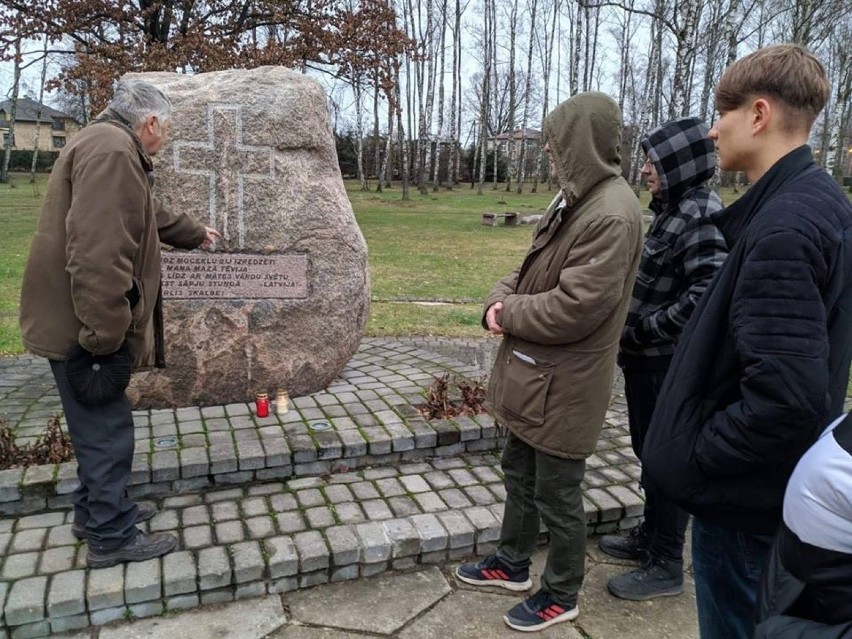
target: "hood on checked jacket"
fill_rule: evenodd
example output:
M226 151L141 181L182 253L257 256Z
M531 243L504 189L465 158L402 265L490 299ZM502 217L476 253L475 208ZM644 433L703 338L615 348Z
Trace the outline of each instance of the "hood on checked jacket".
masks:
M691 189L700 186L714 175L716 167L715 146L708 137L709 127L699 118L682 118L667 123L649 132L641 141L641 145L649 160L654 164L659 178L660 192L655 198L663 209L669 203L679 201L684 194Z

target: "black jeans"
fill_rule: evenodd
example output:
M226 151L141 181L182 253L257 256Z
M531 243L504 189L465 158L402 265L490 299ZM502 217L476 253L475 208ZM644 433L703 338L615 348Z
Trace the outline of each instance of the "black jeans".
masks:
M645 502L643 530L649 536L651 556L676 561L682 561L685 533L690 515L675 504L658 493L650 482L644 481ZM641 459L642 448L651 420L666 371L664 370L630 366L623 369L631 439L634 452Z
M541 582L542 589L550 593L556 602L570 608L574 606L584 577L587 533L581 486L585 469L585 459L573 460L556 457L536 449L509 433L503 453L502 464L507 495L497 555L502 561L516 569L528 566L539 536L541 521L549 532L549 551Z
M87 522L85 529L90 547L100 550L111 550L119 547L134 539L137 505L126 497L126 487L130 477L134 450L134 426L130 402L124 394L118 399L103 405L93 406L79 403L71 394L66 380L64 362L50 360L50 364L58 388L78 466L77 473L80 484L73 494L76 522Z

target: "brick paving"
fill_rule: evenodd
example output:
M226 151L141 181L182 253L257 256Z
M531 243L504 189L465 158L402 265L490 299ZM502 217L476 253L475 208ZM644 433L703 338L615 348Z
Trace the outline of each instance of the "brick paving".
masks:
M74 463L0 472L0 592L0 635L36 637L90 625L100 625L126 616L147 617L171 610L283 592L425 564L439 564L493 551L498 538L505 494L499 462L499 437L488 416L429 422L414 409L435 375L447 371L470 378L488 372L495 340L399 339L367 339L336 381L324 392L293 400L294 408L284 415L257 420L248 404L135 412L137 443L130 493L138 499L155 502L162 511L142 528L175 533L180 550L160 559L95 571L86 570L86 547L71 536L69 494L75 487ZM590 534L634 526L642 509L638 467L630 447L623 397L617 386L596 453L588 461L584 498ZM0 360L0 416L15 427L18 440L28 441L59 408L50 373L43 360L25 357ZM330 425L329 430L315 430L318 421Z

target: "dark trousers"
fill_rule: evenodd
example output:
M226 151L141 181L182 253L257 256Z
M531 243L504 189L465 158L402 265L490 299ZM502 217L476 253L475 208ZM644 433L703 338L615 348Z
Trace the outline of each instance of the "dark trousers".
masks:
M535 449L509 433L502 457L502 467L507 495L497 557L514 568L528 567L537 542L542 521L549 534L549 550L545 569L541 581L541 588L550 593L556 602L567 607L573 607L584 576L586 544L586 522L580 485L585 471L585 460L570 460L556 457Z
M674 503L662 496L651 483L643 480L643 486L645 495L644 522L642 526L650 542L650 554L655 557L680 562L682 558L685 536L689 515ZM639 459L663 381L667 372L663 369L647 369L632 366L624 368L625 394L628 408L629 426L633 450Z
M751 639L755 631L756 603L759 582L768 562L773 538L768 535L751 534L728 529L696 517L693 521L692 552L700 635L701 639Z
M126 487L130 476L134 450L134 426L130 402L124 394L119 399L104 405L94 406L79 403L71 394L66 380L64 362L49 361L56 381L77 461L79 485L73 494L75 510L75 522L87 522L85 528L90 547L100 550L112 550L132 540L136 533L135 524L137 505L126 497Z

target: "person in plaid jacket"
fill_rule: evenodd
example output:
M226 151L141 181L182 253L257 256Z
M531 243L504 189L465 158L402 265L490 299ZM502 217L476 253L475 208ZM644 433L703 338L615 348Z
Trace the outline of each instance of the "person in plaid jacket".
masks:
M722 209L721 199L706 183L715 173L715 151L705 123L695 118L684 118L667 123L651 131L640 141L647 157L642 172L653 199L649 206L655 217L646 236L642 257L620 346L619 364L623 370L633 451L640 457L643 444L663 381L680 336L700 297L728 254L723 236L708 215ZM599 543L600 549L614 557L643 560L640 568L612 578L608 583L608 590L617 597L633 600L680 594L683 590L683 547L688 514L644 482L646 500L643 523L631 530L627 536L609 535L602 537Z

